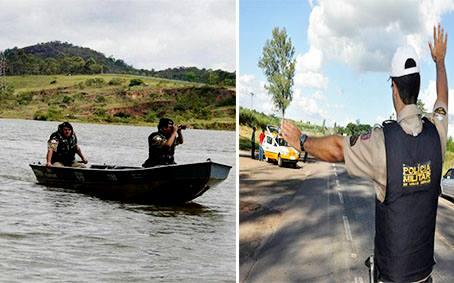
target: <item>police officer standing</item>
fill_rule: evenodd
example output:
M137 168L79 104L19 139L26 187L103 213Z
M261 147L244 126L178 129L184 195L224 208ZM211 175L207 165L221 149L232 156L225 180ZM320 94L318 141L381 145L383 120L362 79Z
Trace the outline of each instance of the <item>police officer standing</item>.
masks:
M436 67L436 80L437 97L432 114L423 117L416 104L420 87L420 68L415 51L409 47L398 49L393 57L391 66L392 94L394 107L397 114L397 121L385 121L382 127L375 127L369 133L358 136L343 137L335 135L317 138L306 135L288 121L282 121L283 134L288 143L300 151L304 150L318 159L331 162L345 161L347 172L351 175L368 177L373 180L376 194L375 233L375 263L379 273L379 280L387 282L431 282L431 274L434 263L434 239L442 166L443 157L446 149L448 121L448 89L445 59L447 44L447 35L438 24L438 29L434 26L434 42L428 44Z
M84 166L78 162L75 162L75 154L78 154L82 160L82 163L86 163L88 162L82 153L80 148L77 143L77 138L72 126L69 122L64 122L58 126L58 130L56 132L52 133L48 141L48 149L46 159L47 160L46 165L48 167L52 166L56 166L60 167L63 166L80 167Z
M251 137L251 158L254 159L255 159L255 146L256 144L255 139L255 135L256 127L253 127Z
M147 168L159 165L175 164L174 158L175 148L178 144L183 144L183 140L182 129L185 129L187 127L182 125L177 127L171 119L165 118L161 118L158 125L158 131L153 133L148 137L149 151L149 156L142 166Z

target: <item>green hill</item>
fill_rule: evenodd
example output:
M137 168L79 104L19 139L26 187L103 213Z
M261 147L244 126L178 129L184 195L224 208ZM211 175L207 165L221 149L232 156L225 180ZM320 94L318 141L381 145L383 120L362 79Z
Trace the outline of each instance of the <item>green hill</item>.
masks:
M0 91L0 118L15 118L45 120L65 120L104 123L156 124L161 116L172 117L177 123L184 123L194 128L235 130L235 101L236 95L234 90L222 87L141 76L121 74L102 74L98 75L45 75L6 76L7 91Z
M66 75L111 73L109 74L126 74L148 76L202 83L214 85L227 86L235 86L235 72L228 72L221 70L204 69L199 69L195 67L186 67L170 68L163 70L153 70L137 69L120 59L116 59L112 56L107 57L102 53L89 48L76 46L68 42L52 41L53 42L42 43L22 48L14 48L3 50L7 63L6 75L51 75L62 74Z

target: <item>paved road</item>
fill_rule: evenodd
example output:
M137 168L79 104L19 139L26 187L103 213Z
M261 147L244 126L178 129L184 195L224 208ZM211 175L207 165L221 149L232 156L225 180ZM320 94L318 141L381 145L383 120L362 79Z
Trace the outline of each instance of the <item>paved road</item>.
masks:
M240 282L368 282L368 274L363 260L373 252L374 210L374 195L371 182L367 179L353 178L346 174L343 164L332 164L313 161L298 169L280 168L274 165L252 160L244 157L240 158ZM434 272L434 282L454 282L454 205L441 197L437 222L435 257L438 263Z

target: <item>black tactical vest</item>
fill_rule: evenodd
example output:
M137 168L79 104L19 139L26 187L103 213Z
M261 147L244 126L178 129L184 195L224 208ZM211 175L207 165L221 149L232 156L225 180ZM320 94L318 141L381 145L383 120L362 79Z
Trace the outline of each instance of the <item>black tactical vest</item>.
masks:
M174 157L175 147L177 143L176 138L174 144L170 148L166 148L159 145L153 145L153 139L159 135L162 139L166 140L167 139L162 133L158 132L154 132L148 137L149 149L149 157L142 166L145 167L150 167L158 165L162 165L175 164Z
M411 282L423 279L431 273L434 263L434 238L439 194L441 190L440 186L442 166L441 145L438 133L434 125L427 119L423 117L423 130L417 137L406 134L397 122L393 122L384 124L384 131L387 166L387 183L385 200L382 204L376 199L376 213L375 258L382 280L396 282Z
M57 151L53 153L51 161L52 163L59 162L66 166L71 166L75 159L75 155L77 150L77 138L74 133L68 138L64 138L59 132L55 132L50 136L50 140L54 139L58 141Z

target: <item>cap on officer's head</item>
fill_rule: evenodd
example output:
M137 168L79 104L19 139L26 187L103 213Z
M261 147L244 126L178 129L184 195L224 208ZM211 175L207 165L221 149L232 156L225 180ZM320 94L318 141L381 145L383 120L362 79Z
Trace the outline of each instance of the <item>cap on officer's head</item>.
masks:
M414 48L408 46L403 47L399 47L396 51L392 59L390 77L400 77L416 73L420 73L419 60Z
M172 126L174 125L174 121L168 118L161 118L158 125L158 129L161 129L165 127Z

